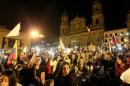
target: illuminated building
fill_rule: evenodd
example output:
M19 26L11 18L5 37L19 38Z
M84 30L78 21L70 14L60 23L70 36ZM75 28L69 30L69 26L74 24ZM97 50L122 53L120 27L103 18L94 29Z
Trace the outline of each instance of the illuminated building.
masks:
M62 41L65 47L73 47L77 46L84 47L88 44L86 43L91 43L98 46L101 46L104 41L105 43L106 39L108 43L110 40L111 36L106 37L106 35L111 34L116 34L116 36L118 36L120 42L122 40L123 42L123 38L130 39L130 34L129 36L130 30L130 12L128 13L127 18L127 28L120 28L117 30L110 31L106 31L106 29L104 23L104 16L103 12L102 5L99 1L100 0L95 0L92 6L92 13L91 20L92 18L91 22L92 21L90 25L88 27L86 24L86 19L84 17L80 17L76 16L77 17L69 21L67 14L67 13L64 12L62 16L61 17L60 34L60 38ZM120 35L121 33L122 32L126 34L125 37Z

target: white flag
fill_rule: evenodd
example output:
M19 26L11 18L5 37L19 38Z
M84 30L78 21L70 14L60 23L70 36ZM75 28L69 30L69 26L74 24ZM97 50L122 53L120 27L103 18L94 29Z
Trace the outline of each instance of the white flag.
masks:
M87 27L88 32L90 32L90 29Z
M18 23L7 35L6 37L10 37L19 36L20 27L20 23Z
M65 47L60 37L59 43L61 48L64 49Z

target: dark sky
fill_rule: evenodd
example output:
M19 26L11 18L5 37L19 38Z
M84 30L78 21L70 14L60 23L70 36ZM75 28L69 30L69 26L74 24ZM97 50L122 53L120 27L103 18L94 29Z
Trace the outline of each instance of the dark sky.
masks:
M62 14L64 11L65 10L71 21L71 19L75 18L76 15L83 16L86 18L86 24L89 25L91 21L91 10L92 2L95 0L0 0L0 25L5 25L10 29L12 29L19 21L23 23L22 24L21 26L23 31L29 31L31 26L35 26L39 28L45 35L46 36L58 36L59 34L59 30L60 18ZM126 27L126 23L125 25L126 19L126 15L128 11L130 8L130 0L100 0L103 5L103 12L105 16L105 23L107 30L110 30L114 28L119 28Z

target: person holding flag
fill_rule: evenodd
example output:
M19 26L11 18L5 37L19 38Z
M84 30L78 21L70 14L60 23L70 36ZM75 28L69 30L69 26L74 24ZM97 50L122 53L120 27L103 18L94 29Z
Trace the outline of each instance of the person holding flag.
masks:
M12 66L16 64L17 62L18 52L18 48L19 42L20 41L16 40L14 46L13 45L13 50L11 54L10 52L10 54L7 61L7 66ZM7 38L11 38L15 39L15 38L19 37L20 25L20 23L18 23L6 36Z
M115 35L116 34L113 34L111 40L108 44L109 44L109 50L112 51L112 46L116 46L116 48L118 43L119 43Z
M17 63L18 51L18 40L16 40L14 45L13 48L12 54L11 52L7 61L7 66L9 67L15 65Z
M115 34L113 34L112 36L112 40L111 38L112 45L116 46L117 44L117 40L115 36Z

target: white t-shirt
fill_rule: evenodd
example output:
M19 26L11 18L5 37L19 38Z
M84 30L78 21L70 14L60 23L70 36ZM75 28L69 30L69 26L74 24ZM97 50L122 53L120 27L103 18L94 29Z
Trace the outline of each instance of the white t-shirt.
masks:
M124 82L128 84L130 84L130 68L129 68L121 74L120 79Z

